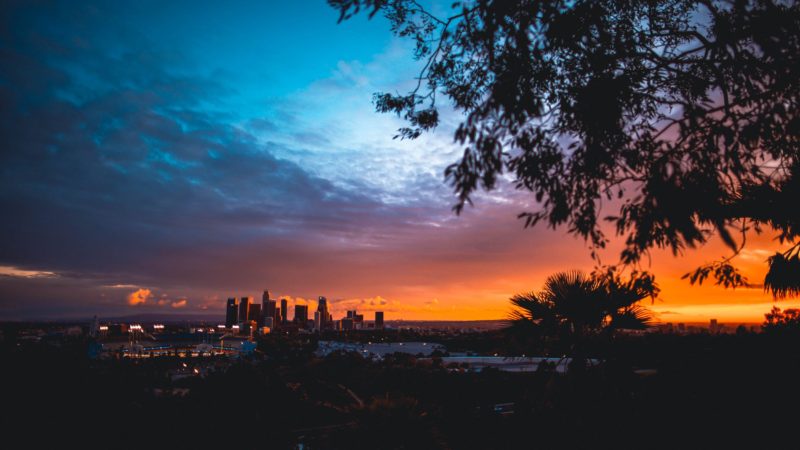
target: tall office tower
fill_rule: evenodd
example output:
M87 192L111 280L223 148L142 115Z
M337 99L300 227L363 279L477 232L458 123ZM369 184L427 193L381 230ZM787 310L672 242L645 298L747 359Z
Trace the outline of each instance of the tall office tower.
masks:
M384 312L380 311L376 311L375 314L375 328L378 329L383 329L384 325Z
M227 300L226 313L226 327L229 328L238 323L238 306L236 298L230 298Z
M249 310L248 320L255 321L258 327L263 326L263 316L261 313L261 305L254 303L250 305L250 312Z
M308 305L301 305L295 304L294 322L301 326L306 326L308 319Z
M347 313L346 317L349 318L354 318L356 314L356 310L348 310Z
M267 304L270 300L269 295L269 290L265 289L264 290L264 294L261 295L261 313L265 318L267 314Z
M251 297L241 297L239 304L239 315L238 320L241 322L247 321L249 316L249 312L251 300Z
M322 296L319 296L318 301L318 306L317 310L320 314L320 328L324 328L329 320L328 306L326 297ZM316 321L316 315L315 318Z
M280 308L276 309L275 317L275 321L276 327L283 323L283 319Z
M281 299L281 312L282 322L284 323L288 322L288 303L286 299L284 298L285 299Z
M261 296L261 315L265 317L269 317L267 314L267 303L269 303L269 290L264 288L264 292Z
M322 326L322 315L319 310L314 313L314 329L318 331L321 330Z
M262 313L265 319L270 318L272 319L274 324L276 313L276 301L265 298L265 302L262 306Z

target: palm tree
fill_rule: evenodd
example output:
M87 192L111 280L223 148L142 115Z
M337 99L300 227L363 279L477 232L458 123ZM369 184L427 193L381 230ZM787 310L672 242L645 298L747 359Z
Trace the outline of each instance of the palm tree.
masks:
M510 320L513 328L540 336L553 336L569 340L576 344L591 335L621 329L642 329L647 327L652 319L650 311L638 303L653 293L636 280L624 282L617 276L591 276L579 271L570 271L557 273L547 278L542 291L518 294L511 298L512 303L517 309L511 312Z

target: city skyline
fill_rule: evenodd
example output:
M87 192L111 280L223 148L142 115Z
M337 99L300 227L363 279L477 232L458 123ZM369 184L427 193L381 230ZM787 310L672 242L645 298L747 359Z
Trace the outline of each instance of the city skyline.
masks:
M328 304L326 296L319 296L314 313L313 320L309 315L309 306L308 302L293 301L294 316L290 316L289 301L285 298L272 298L269 290L265 289L262 294L261 304L253 301L253 297L246 296L228 298L225 304L224 324L217 325L237 334L242 334L251 336L259 334L269 334L272 330L287 331L313 331L320 332L328 330L357 330L370 328L374 330L383 329L384 321L384 311L375 310L373 322L365 321L363 314L357 314L357 309L349 309L339 320L335 317L334 312L328 309Z
M538 290L547 276L559 270L593 270L587 244L562 232L542 228L524 230L516 215L532 206L530 198L507 183L475 197L475 206L457 216L450 211L455 199L441 174L458 157L459 148L451 140L459 115L445 110L439 128L415 141L391 140L403 121L391 115L374 114L373 92L408 89L420 66L412 60L413 44L390 36L385 18L360 16L337 25L338 13L322 1L301 5L235 3L197 8L194 2L118 4L86 1L3 5L1 132L7 147L0 157L3 169L0 209L8 219L0 224L0 320L120 316L142 313L224 313L228 292L256 293L267 283L279 298L310 301L309 312L319 292L328 292L332 310L386 311L394 319L467 320L507 318L512 294ZM750 236L739 261L755 287L732 290L711 285L691 286L681 275L729 251L719 240L675 258L669 251L653 252L651 267L661 287L661 299L650 306L662 322L760 322L772 306L798 307L798 300L775 302L763 289L764 261L780 247L772 235ZM615 260L621 243L614 241L604 253L606 260Z

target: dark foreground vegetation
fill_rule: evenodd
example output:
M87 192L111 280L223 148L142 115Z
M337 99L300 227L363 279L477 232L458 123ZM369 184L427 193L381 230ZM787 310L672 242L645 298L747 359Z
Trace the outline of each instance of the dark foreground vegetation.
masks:
M794 384L800 374L800 337L779 327L765 333L617 336L611 346L594 349L604 353L604 365L563 375L544 370L536 373L472 372L444 366L439 358L427 359L398 354L375 363L349 353L317 358L311 352L314 342L273 336L260 344L268 352L241 359L160 358L149 360L91 360L86 357L86 343L79 339L56 346L44 342L18 345L11 336L3 342L2 424L6 439L19 438L35 449L49 444L120 448L208 448L218 443L243 448L408 448L611 448L752 446L765 449L792 442L800 395ZM199 376L173 380L168 375L183 364L217 368ZM486 349L503 348L510 340L503 332L474 334Z

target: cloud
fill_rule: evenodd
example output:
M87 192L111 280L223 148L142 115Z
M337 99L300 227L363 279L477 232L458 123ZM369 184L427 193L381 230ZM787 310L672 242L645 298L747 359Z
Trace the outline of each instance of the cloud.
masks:
M25 270L14 267L8 266L0 266L0 276L28 278L54 277L58 275L53 272L33 270Z
M154 301L152 300L157 296L151 289L141 288L127 295L127 304L132 306L151 305L157 307L168 307L176 309L181 308L185 308L188 304L188 300L185 298L172 299L165 293L160 294L160 298Z
M741 250L738 256L743 260L748 261L761 262L765 262L768 258L770 256L774 254L776 250L770 250L759 248L745 248Z
M132 306L144 305L153 298L152 292L148 289L141 288L127 295L127 303Z
M365 190L347 190L311 173L297 163L275 157L284 150L276 143L261 143L248 132L234 126L226 116L198 107L198 98L215 96L222 90L213 79L203 76L176 76L164 69L170 62L158 53L144 52L126 55L142 64L134 68L125 59L111 58L104 54L79 52L83 65L96 69L92 76L104 87L93 94L82 92L84 80L56 64L47 64L50 54L39 54L39 64L26 75L14 73L13 79L57 78L61 81L38 92L39 103L31 104L25 99L35 93L0 88L0 94L11 97L11 107L0 109L0 129L8 148L0 157L3 166L11 168L1 181L0 208L16 217L1 224L4 251L0 259L33 266L102 274L114 279L129 272L137 283L108 283L133 286L165 278L173 271L170 258L159 258L160 263L144 264L154 254L189 252L199 247L214 252L258 241L262 247L275 245L274 240L304 240L303 235L326 235L333 239L358 237L361 227L393 222L402 214L386 208ZM53 273L45 269L28 273Z
M173 308L182 308L186 307L188 303L187 299L182 299L174 301L169 305Z

